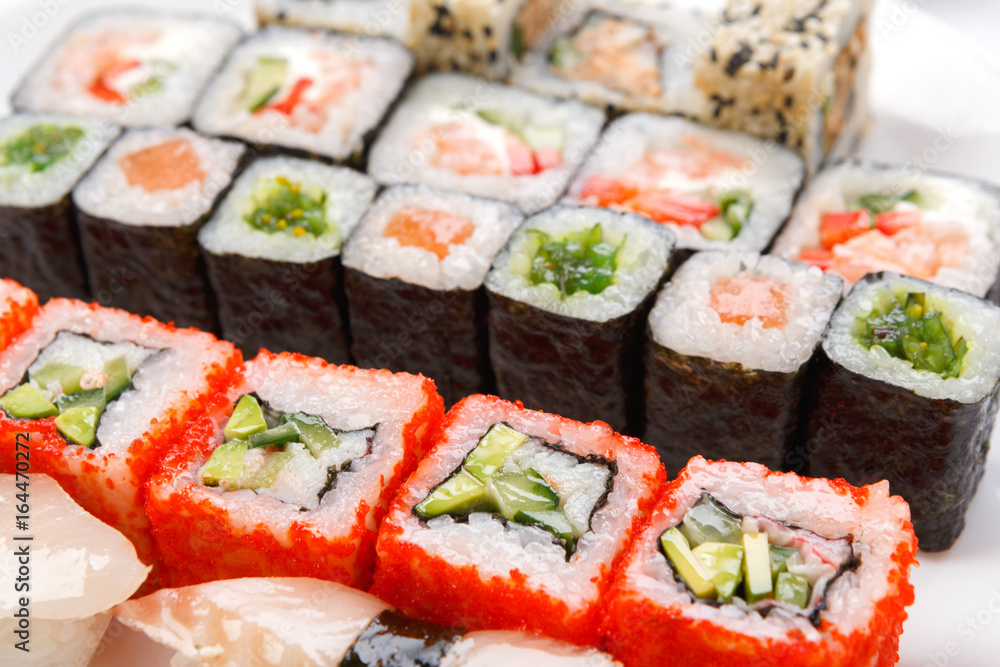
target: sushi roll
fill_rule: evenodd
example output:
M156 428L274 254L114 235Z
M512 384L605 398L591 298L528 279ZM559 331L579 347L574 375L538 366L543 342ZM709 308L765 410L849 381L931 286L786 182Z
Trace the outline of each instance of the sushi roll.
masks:
M412 70L412 57L404 47L391 40L271 26L249 37L234 50L201 99L194 115L193 126L203 133L241 139L265 151L279 150L308 155L339 163L362 164L367 143L400 93Z
M437 623L474 629L513 629L534 632L581 645L598 645L597 624L615 561L639 530L663 482L664 472L653 449L615 433L604 423L585 424L524 408L492 397L475 395L465 399L449 411L433 449L402 488L382 526L378 542L378 562L372 592L409 615Z
M16 280L34 290L43 302L54 296L89 298L90 292L70 195L71 190L121 132L117 127L108 123L59 115L25 113L10 116L0 121L0 275Z
M493 260L523 218L519 209L507 203L419 186L399 185L385 190L344 249L344 258L354 357L361 366L423 374L434 379L448 406L470 394L491 390L492 379L487 350L486 297L483 282Z
M150 480L146 508L159 549L175 585L249 576L309 576L367 589L374 565L376 532L396 489L414 468L443 417L443 404L430 379L326 364L320 360L287 354L275 355L265 351L247 363L240 379L208 416L189 426L185 435L165 458L161 471Z
M666 488L643 531L633 542L610 591L602 628L611 654L633 667L651 667L669 662L714 667L738 667L763 665L841 667L896 665L902 624L915 597L909 577L917 546L905 501L889 494L888 482L856 489L840 480L810 479L770 471L754 463L709 462L698 456Z
M335 583L305 578L249 578L214 582L163 591L117 606L115 616L122 623L177 651L176 663L181 657L198 664L250 665L261 659L258 646L265 645L284 657L280 665L293 664L312 665L459 667L498 667L514 664L560 667L610 667L620 664L595 649L580 647L522 632L504 631L467 632L405 617L374 596Z
M853 485L888 479L894 492L906 499L912 510L914 527L923 551L941 551L950 548L964 529L964 516L984 472L1000 387L1000 347L996 333L1000 328L1000 308L968 294L889 273L872 275L858 282L838 310L822 343L821 365L806 444L810 475L844 478Z
M0 505L13 518L23 504L29 504L30 515L25 517L30 533L19 530L15 521L7 521L0 529L0 537L5 545L0 559L0 567L9 585L0 597L0 607L3 611L0 628L6 639L0 646L0 660L6 665L32 665L58 667L68 665L87 665L97 650L112 619L111 609L131 596L144 581L150 569L137 558L134 547L125 537L89 514L69 497L52 478L44 474L0 474Z
M342 365L350 361L340 249L375 196L376 185L368 177L349 169L296 158L274 157L257 160L242 174L208 223L198 232L198 240L216 299L222 337L238 344L246 356L252 356L262 347L275 352L294 351Z
M228 188L246 150L241 144L205 137L186 129L153 128L127 131L72 192L90 284L97 301L103 306L120 308L183 326L194 326L213 333L217 328L215 309L197 242L198 227L208 218L218 196Z
M565 189L571 177L597 139L604 122L604 113L575 101L558 101L519 89L485 82L470 76L437 73L419 80L409 91L371 149L368 173L383 185L412 182L513 202L529 214L553 204Z
M485 283L490 301L488 318L490 355L501 397L521 401L529 408L549 411L582 421L601 419L618 431L637 433L641 426L641 354L643 328L656 291L668 272L675 240L670 230L633 214L597 209L559 206L533 216L522 225L496 259Z
M529 32L522 40L533 45L521 44L511 79L516 85L565 98L577 98L597 106L629 111L675 112L682 108L684 96L690 94L693 77L693 59L684 56L684 49L707 29L714 29L721 16L710 7L676 5L672 2L633 0L587 0L580 2L564 2L546 28L535 26L517 29ZM545 17L537 18L538 9L534 9L529 19L546 25Z
M256 0L255 5L259 25L277 24L309 28L324 29L372 37L379 36L391 37L402 43L411 45L411 29L410 8L412 0L339 0L335 3L322 0Z
M896 272L982 296L996 297L996 284L1000 270L1000 189L959 177L852 160L825 169L810 183L797 203L787 226L774 243L773 253L790 260L806 262L844 278L846 289L867 274L882 271Z
M754 253L708 252L696 254L676 272L668 286L661 292L650 315L645 354L645 427L643 440L657 448L669 474L677 474L692 456L700 454L710 458L761 463L776 471L800 466L801 454L792 451L814 352L843 293L841 280L809 267Z
M71 26L51 51L33 66L12 96L14 110L57 113L101 119L129 127L182 124L189 120L194 105L209 78L243 34L236 24L206 16L186 16L167 11L121 9L87 15Z
M678 265L694 251L730 249L763 253L787 218L804 176L803 160L787 149L749 136L711 128L676 117L630 114L613 122L571 186L565 202L636 212L670 228L677 235Z
M37 313L39 304L37 295L30 290L9 279L0 279L0 353L29 327Z
M21 471L25 441L30 450L30 472L50 474L84 509L130 538L143 562L154 567L145 590L158 586L158 562L143 505L147 478L189 423L207 409L211 399L229 390L241 359L234 347L200 331L177 329L121 311L65 299L53 299L41 309L32 326L0 355L0 472Z
M694 88L681 113L706 124L741 131L785 145L802 155L811 174L825 162L848 155L866 131L870 116L869 85L871 65L868 26L873 0L762 0L755 2L728 0L719 25L709 32L710 42L694 54Z

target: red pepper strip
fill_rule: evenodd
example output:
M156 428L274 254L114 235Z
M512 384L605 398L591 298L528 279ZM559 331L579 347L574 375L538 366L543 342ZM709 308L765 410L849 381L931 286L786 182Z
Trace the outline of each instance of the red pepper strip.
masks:
M833 253L829 250L818 248L811 248L803 250L798 260L819 268L825 271L831 267L834 259Z
M515 176L530 175L536 173L536 166L530 147L518 137L508 133L505 140L505 146L508 158L510 174Z
M579 196L583 200L596 200L596 205L604 207L624 203L636 196L638 189L633 186L613 178L598 176L593 176L586 181Z
M874 225L868 210L861 210L838 213L827 213L823 215L820 232L822 247L829 250L836 246L864 233L871 230Z
M540 172L561 166L563 163L562 155L558 149L541 149L534 152L534 160L536 168L536 172Z
M922 212L917 210L911 210L907 211L896 211L877 214L875 224L876 228L884 234L891 236L906 228L916 226L921 224L923 219Z
M290 116L301 102L305 92L314 84L312 78L299 78L296 82L285 99L281 102L270 106L269 108L277 112Z
M103 101L121 104L127 102L128 97L123 94L109 85L109 81L129 70L139 66L141 62L137 60L120 62L107 68L98 74L87 90L93 96Z
M640 191L629 203L629 208L650 218L659 223L670 223L699 227L704 223L719 215L720 211L719 207L712 202L693 195L662 189Z

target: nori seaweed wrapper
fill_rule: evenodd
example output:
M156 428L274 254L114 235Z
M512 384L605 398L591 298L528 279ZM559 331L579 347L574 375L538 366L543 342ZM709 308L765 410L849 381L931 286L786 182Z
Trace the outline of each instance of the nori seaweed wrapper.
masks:
M308 263L286 262L234 254L216 254L203 249L208 275L217 301L219 324L222 337L236 344L247 357L254 356L261 347L273 352L295 352L324 359L333 364L350 364L349 347L345 315L346 308L343 287L343 272L339 255Z
M13 279L36 292L42 304L52 297L67 297L88 300L91 296L71 200L68 194L55 203L34 207L0 206L0 275Z
M82 246L95 299L103 306L121 308L140 315L151 316L164 322L173 322L180 327L194 327L210 332L217 332L214 296L209 288L205 267L197 241L197 233L204 216L193 224L182 226L156 226L130 225L89 215L81 210L78 214Z
M645 406L646 422L643 440L657 449L669 475L675 475L697 454L709 459L760 463L773 470L788 470L792 464L789 447L799 423L800 403L809 364L803 364L795 372L785 373L745 368L739 363L724 363L702 357L685 355L660 345L649 337L645 349Z
M620 433L637 434L642 424L641 365L641 341L642 329L655 295L654 289L635 310L603 323L557 315L490 291L489 325L491 358L499 395L505 399L521 401L527 408L541 410L579 421L603 420Z
M420 620L412 619L392 610L386 610L373 619L356 640L340 663L340 667L357 667L390 665L394 667L433 667L440 664L448 651L465 633L464 629L451 628Z
M976 403L968 404L948 399L931 399L919 396L912 391L857 374L832 361L823 349L821 354L816 405L810 416L805 446L809 457L809 473L815 477L843 478L854 485L869 484L887 478L893 493L901 496L909 503L920 548L925 551L942 551L952 547L965 526L964 516L984 472L990 434L997 409L996 390Z
M483 288L475 290L435 290L394 279L377 278L348 267L345 272L352 339L352 353L359 366L422 374L434 380L447 406L470 394L487 393L492 390L492 375L487 354L486 299Z

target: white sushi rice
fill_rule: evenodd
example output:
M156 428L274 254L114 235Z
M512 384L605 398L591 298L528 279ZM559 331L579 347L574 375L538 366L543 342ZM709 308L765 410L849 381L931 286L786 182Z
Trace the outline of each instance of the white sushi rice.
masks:
M95 378L97 385L103 387L103 382L95 375L102 372L107 363L119 357L125 357L129 369L134 371L140 368L145 361L158 351L127 342L111 343L100 343L86 336L64 331L57 334L53 342L45 347L28 369L29 377L52 364L62 364L84 368ZM60 382L56 380L45 386L39 388L49 393L49 401L66 392Z
M585 204L580 195L588 179L595 176L618 178L625 175L651 151L686 149L685 138L693 139L710 150L730 154L744 161L740 168L729 168L714 176L699 178L673 173L660 187L717 200L732 191L743 191L749 194L754 203L749 219L737 236L730 241L714 241L706 238L695 226L668 224L677 236L678 248L698 250L729 248L762 252L788 217L805 175L805 165L799 156L774 142L755 138L741 133L711 128L677 117L665 117L640 113L626 115L608 126L598 146L577 175L564 200L568 203Z
M212 218L198 233L199 244L212 254L233 254L286 262L315 262L339 254L344 240L351 236L362 215L374 197L377 186L370 178L351 169L327 165L311 160L279 156L257 160L242 173ZM272 183L277 178L284 178L310 192L320 189L325 195L326 232L318 236L307 234L296 236L286 233L270 233L253 227L244 219L254 211L254 192L258 187Z
M412 56L403 46L390 40L280 27L269 27L253 35L236 48L199 103L192 123L197 130L210 134L236 137L255 144L275 145L309 152L340 161L347 160L362 152L366 135L377 126L391 104L398 96L413 67ZM261 57L286 59L288 66L288 80L311 78L318 89L333 75L339 75L345 67L360 67L360 85L333 102L320 102L320 111L326 115L315 126L298 124L293 116L264 111L256 113L238 107L238 101L246 85L247 78Z
M415 182L513 202L529 214L540 210L555 202L565 189L572 175L596 141L604 120L603 112L575 101L558 101L516 88L490 83L468 75L442 74L425 76L410 89L373 146L369 158L368 173L379 182L387 185L405 182ZM524 115L535 124L560 127L565 134L561 165L532 175L515 176L508 174L461 174L433 165L432 160L437 149L431 136L437 126L477 118L477 111L494 111Z
M694 254L674 275L669 285L662 290L650 315L649 328L655 343L684 355L711 359L723 363L738 363L745 368L784 373L793 373L811 358L841 297L843 285L838 278L825 274L818 269L755 253L711 251ZM742 325L723 321L711 305L711 294L717 284L738 277L769 279L786 286L789 295L786 326L765 328L759 318L752 318Z
M598 584L619 550L641 502L648 492L646 476L659 465L652 450L621 447L621 438L603 423L581 424L539 412L528 411L491 397L471 396L461 404L462 410L452 414L446 436L424 460L397 501L397 509L388 519L400 533L393 539L447 560L452 568L474 567L484 582L496 577L507 579L513 569L526 576L525 587L541 589L565 602L571 614L597 602ZM592 515L589 531L580 536L574 553L567 562L565 548L553 542L550 535L538 528L505 522L489 513L474 513L461 523L445 515L425 522L409 511L460 465L491 426L502 422L519 431L580 457L619 448L614 460L617 469L607 501Z
M808 186L798 201L787 226L774 243L772 254L795 261L805 249L821 247L822 218L825 213L856 210L859 196L875 193L890 193L898 195L914 190L918 192L925 225L948 230L961 229L968 237L968 253L957 266L942 266L930 282L963 290L979 296L985 296L1000 272L1000 194L979 184L961 178L855 161L847 161L823 170Z
M419 186L400 185L391 187L382 193L344 249L343 259L344 265L378 278L395 279L440 291L453 290L475 290L482 284L494 258L523 219L521 211L509 203ZM401 245L395 237L383 235L395 213L404 208L443 212L466 220L475 226L472 235L462 243L450 245L447 257L441 259L433 252L422 247Z
M33 171L27 166L10 164L0 165L0 206L21 207L38 207L55 203L67 195L80 179L114 140L120 135L120 128L108 122L53 114L22 113L10 116L0 121L0 147L37 125L41 124L78 128L85 133L75 144L71 153L40 171Z
M918 280L893 274L883 274L884 280L868 279L858 282L833 317L830 328L823 341L823 349L833 362L857 374L909 390L922 397L971 404L995 394L1000 380L1000 340L996 335L1000 328L1000 308L966 293L940 287ZM868 349L855 337L864 331L863 321L876 307L884 308L893 295L905 297L908 292L925 293L926 311L938 311L953 341L964 338L968 346L959 377L945 379L933 372L917 370L908 362L892 356L879 345Z
M867 629L874 619L877 601L895 592L896 580L888 575L897 566L892 557L900 541L905 541L909 524L909 508L901 498L889 495L888 481L869 486L864 505L859 508L852 496L824 479L809 480L790 475L775 475L757 463L706 462L702 457L693 458L674 492L676 506L658 508L651 516L650 526L638 539L636 555L621 569L621 583L662 607L676 609L686 620L706 622L735 633L778 642L826 642L833 631L849 637L853 631ZM830 540L853 536L852 549L860 564L856 569L840 575L827 590L826 608L819 614L824 626L817 629L804 615L771 613L763 617L759 612L732 604L716 606L694 601L688 588L674 578L674 572L657 544L663 531L681 523L685 515L698 501L705 490L732 511L745 516L760 516L811 531Z
M210 211L218 195L229 185L245 149L242 144L206 137L185 128L153 128L128 131L115 143L73 191L73 201L78 208L90 216L136 226L186 226L197 222ZM132 154L174 140L185 140L197 156L204 178L192 180L179 188L150 191L138 184L131 186L121 165L122 160Z
M320 28L369 36L387 36L409 45L411 34L409 0L338 0L331 2L324 0L257 0L255 4L259 22L264 25L274 22L310 28Z
M12 105L17 110L42 111L100 118L128 127L181 124L189 118L195 101L209 78L243 34L235 24L205 16L177 16L167 11L119 10L113 12L93 14L77 22L62 39L55 41L58 46L33 67L13 96ZM98 73L86 57L102 62L108 51L124 61L138 60L147 65L136 69L143 77L153 74L160 80L161 89L122 103L101 100L87 91ZM143 78L139 78L132 85L142 85Z
M528 632L504 631L487 631L467 632L452 646L439 663L439 667L509 667L513 665L544 665L548 667L621 667L621 663L594 648L577 646Z
M656 288L666 271L675 244L671 230L635 215L601 209L558 206L531 217L515 232L508 245L497 257L485 283L490 291L555 314L598 322L606 322L630 313ZM600 223L605 242L615 245L625 241L616 258L617 266L612 284L596 295L583 290L563 298L558 286L546 283L532 285L530 278L531 264L537 249L536 237L529 230L539 230L558 240L567 234L588 230Z

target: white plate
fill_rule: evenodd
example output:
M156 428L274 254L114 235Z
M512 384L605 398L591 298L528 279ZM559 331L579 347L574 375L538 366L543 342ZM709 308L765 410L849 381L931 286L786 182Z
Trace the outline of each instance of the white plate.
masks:
M908 163L1000 182L1000 48L989 51L919 9L927 0L883 0L871 26L876 59L872 93L877 114L869 134L859 151L861 156L893 163ZM1000 662L1000 456L995 452L967 518L967 528L955 547L943 554L919 554L920 566L912 573L917 596L902 636L900 665L907 667L993 667ZM2 111L8 111L7 98L19 79L53 39L80 13L102 6L121 6L122 0L3 0L0 16ZM94 667L168 666L171 652L135 633L113 624L93 663ZM1000 8L994 0L951 2L939 12L960 23L985 43L1000 44ZM177 11L204 11L234 18L246 26L252 25L250 0L176 0L169 5ZM130 4L162 7L163 2L144 0Z

